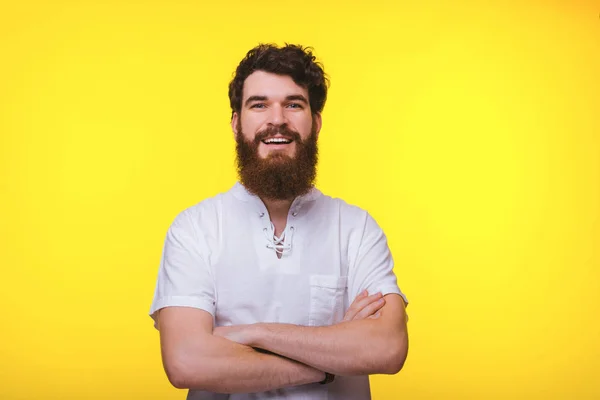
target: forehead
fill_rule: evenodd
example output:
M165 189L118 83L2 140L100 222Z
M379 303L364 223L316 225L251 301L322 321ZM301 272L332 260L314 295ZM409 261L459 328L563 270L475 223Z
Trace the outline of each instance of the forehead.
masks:
M294 82L292 78L286 75L280 75L263 71L255 71L245 79L243 90L243 101L251 96L265 96L269 98L284 98L291 95L302 95L308 99L308 91Z

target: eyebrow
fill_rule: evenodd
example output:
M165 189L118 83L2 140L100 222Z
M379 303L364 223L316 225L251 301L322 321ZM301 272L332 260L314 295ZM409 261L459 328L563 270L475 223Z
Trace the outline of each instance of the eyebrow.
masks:
M308 105L308 100L302 95L298 94L296 95L290 95L285 98L286 101L300 101L307 105ZM244 102L245 106L247 106L251 103L255 101L264 101L268 100L268 96L264 96L254 95L255 96L251 96Z
M289 95L291 96L287 96L286 99L288 101L297 100L295 101L300 101L306 104L308 104L308 100L302 95Z

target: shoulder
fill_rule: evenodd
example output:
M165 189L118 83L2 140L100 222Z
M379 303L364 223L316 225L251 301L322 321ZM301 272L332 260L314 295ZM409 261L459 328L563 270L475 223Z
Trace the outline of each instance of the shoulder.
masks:
M337 213L341 222L356 226L361 225L365 225L367 221L373 219L369 212L364 208L356 204L351 203L343 199L321 193L317 200L323 205L321 206L325 208L330 212Z
M202 200L177 212L170 225L170 229L176 229L183 230L190 234L196 234L201 231L205 233L213 228L217 227L223 207L224 200L229 194L228 192L217 194Z
M353 236L361 239L366 236L376 236L385 235L381 227L370 212L365 208L342 199L320 193L318 200L324 204L324 208L330 213L334 213L338 215L338 220L341 226L341 230L346 232Z

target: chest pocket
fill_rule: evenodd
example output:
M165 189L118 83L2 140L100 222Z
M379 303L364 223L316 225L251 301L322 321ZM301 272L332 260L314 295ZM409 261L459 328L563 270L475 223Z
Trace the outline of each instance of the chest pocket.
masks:
M348 278L347 275L340 276L336 275L310 275L310 301L309 326L328 326L343 320L344 310L344 299L347 289Z

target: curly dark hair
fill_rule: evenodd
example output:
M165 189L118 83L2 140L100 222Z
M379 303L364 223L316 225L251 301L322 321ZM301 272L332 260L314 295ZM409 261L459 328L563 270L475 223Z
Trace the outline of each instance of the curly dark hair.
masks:
M312 114L321 113L325 105L329 81L324 71L322 64L316 61L312 48L287 43L282 47L272 44L260 44L248 52L237 68L234 77L229 85L229 96L232 115L236 112L240 113L243 94L243 86L247 77L256 71L261 71L290 76L297 85L307 89L309 97L309 102Z

